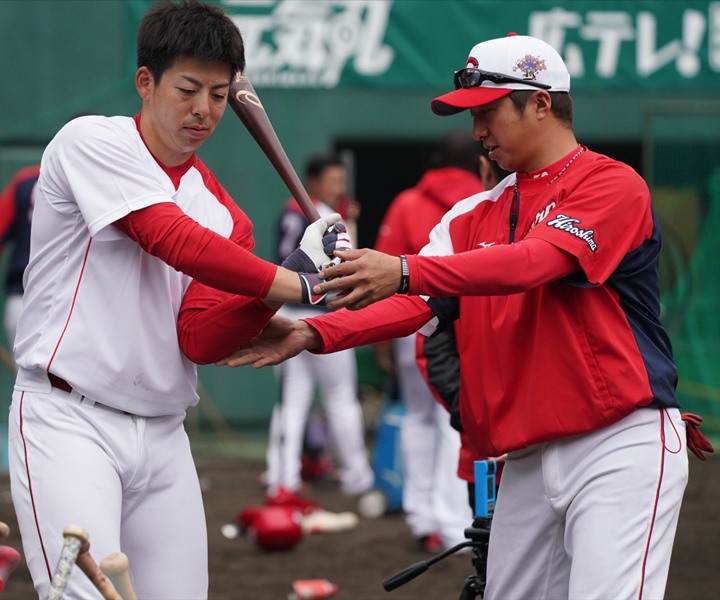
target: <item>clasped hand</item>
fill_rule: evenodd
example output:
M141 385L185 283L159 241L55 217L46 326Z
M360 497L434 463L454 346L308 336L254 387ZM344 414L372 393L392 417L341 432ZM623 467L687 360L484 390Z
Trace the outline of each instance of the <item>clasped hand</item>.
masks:
M300 280L302 298L301 303L315 305L326 305L330 301L343 295L347 291L343 290L333 292L317 294L313 292L313 287L320 282L318 271L327 266L338 264L341 259L335 256L335 251L352 249L352 244L345 225L339 222L340 216L337 212L312 222L306 229L297 249L283 261L282 266L287 269L297 272Z
M281 315L276 314L270 321L260 334L229 356L217 362L216 366L226 366L235 367L247 365L251 365L255 368L278 364L298 354L304 350L320 349L322 341L318 333L303 320L293 320Z
M346 307L353 310L362 308L378 300L391 296L397 291L400 281L400 263L398 258L367 249L336 252L343 262L323 269L318 275L326 280L314 287L313 292L319 294L338 292L352 288L345 296L328 303L329 308L337 308ZM255 368L278 364L298 354L304 350L318 350L322 348L322 339L317 331L306 322L301 320L296 321L276 314L261 333L230 356L215 364L233 367L251 365Z
M339 222L340 214L334 213L310 224L307 228L298 248L284 260L283 266L299 273L304 286L304 303L323 304L333 309L344 308L355 310L392 295L398 290L401 275L399 258L367 249L354 250L345 226Z
M349 290L345 295L327 302L327 306L334 309L343 308L354 310L363 308L374 302L392 296L399 288L401 275L399 258L368 249L359 249L344 251L336 251L335 255L343 260L339 264L327 266L320 271L319 276L323 281L314 287L313 292L317 294L328 294L343 290Z

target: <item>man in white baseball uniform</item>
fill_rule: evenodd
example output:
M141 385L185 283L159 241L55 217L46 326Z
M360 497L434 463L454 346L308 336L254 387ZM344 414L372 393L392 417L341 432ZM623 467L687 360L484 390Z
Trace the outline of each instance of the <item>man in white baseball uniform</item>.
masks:
M207 535L200 487L183 422L187 408L198 403L196 363L212 363L260 331L284 301L309 301L307 281L328 258L326 252L349 245L347 233L323 236L340 215L328 215L309 226L299 248L280 267L253 256L252 224L195 153L215 129L225 109L231 76L245 67L243 40L236 26L218 7L193 1L155 4L144 17L138 31L138 66L135 83L143 105L135 117L80 116L63 127L44 152L35 197L30 261L25 273L25 302L13 348L18 370L9 417L10 482L26 560L39 596L46 597L59 556L66 524L79 524L90 532L93 554L100 558L120 550L129 556L132 581L140 599L202 599L208 594ZM73 570L65 597L91 599L99 595L81 571Z
M316 355L308 352L302 353L278 367L280 378L281 396L272 413L267 459L268 503L297 505L306 509L306 500L298 494L301 488L301 462L304 435L316 387L320 390L322 404L339 462L339 477L341 492L352 495L359 494L371 488L374 479L364 439L363 417L357 394L357 368L354 348L326 355ZM349 228L354 221L343 206L351 205L346 196L346 168L337 155L311 155L306 168L306 184L308 193L321 216L337 212L341 214ZM308 222L293 199L285 204L279 220L278 245L278 260L283 261L296 247ZM287 303L279 312L294 319L316 316L327 312L328 308Z

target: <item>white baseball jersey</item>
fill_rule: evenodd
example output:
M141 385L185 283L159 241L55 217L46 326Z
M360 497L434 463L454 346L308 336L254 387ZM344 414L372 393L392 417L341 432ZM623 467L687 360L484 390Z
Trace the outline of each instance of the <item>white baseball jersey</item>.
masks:
M157 203L174 202L195 221L228 239L234 226L230 211L215 198L205 184L206 168L193 154L192 163L164 171L145 146L132 117L80 117L65 126L45 150L37 189L29 265L25 273L25 306L18 329L14 353L19 367L16 390L49 392L48 372L67 380L78 393L101 399L108 406L142 416L176 415L198 402L196 366L183 355L177 341L177 313L191 279L148 253L111 224L129 213ZM181 175L176 189L171 176Z

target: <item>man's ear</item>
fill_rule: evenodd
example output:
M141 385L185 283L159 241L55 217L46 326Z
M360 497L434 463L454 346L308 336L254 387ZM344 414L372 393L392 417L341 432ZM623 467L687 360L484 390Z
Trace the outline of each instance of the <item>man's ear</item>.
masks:
M486 191L492 189L495 185L493 168L489 160L486 156L482 155L479 158L479 173L483 186Z
M551 95L546 90L540 90L533 94L533 106L539 119L544 119L551 113L552 101Z
M154 77L147 67L143 66L138 69L135 76L135 82L138 93L143 100L147 101L151 95L154 84Z

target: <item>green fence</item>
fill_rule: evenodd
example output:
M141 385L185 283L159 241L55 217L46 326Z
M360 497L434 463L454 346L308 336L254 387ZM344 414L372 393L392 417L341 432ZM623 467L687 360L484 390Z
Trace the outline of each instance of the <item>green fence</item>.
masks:
M451 74L475 42L512 31L537 35L556 45L572 70L577 138L595 148L595 142L643 144L644 169L667 234L662 266L663 317L670 331L681 375L679 391L684 407L705 416L705 429L720 439L720 376L717 371L720 337L720 286L717 230L720 223L717 170L720 153L720 118L714 108L700 109L720 88L720 2L704 0L635 2L627 0L520 0L511 3L491 0L355 0L320 3L278 0L257 2L220 1L239 23L248 42L248 65L265 106L293 164L299 169L310 153L327 150L339 141L382 144L431 142L448 127L470 125L464 117L441 119L430 114L429 99L448 89ZM0 66L6 82L0 116L0 186L4 186L18 168L37 161L41 148L67 119L80 112L134 115L139 105L133 85L133 33L150 0L0 0ZM229 112L201 155L255 225L258 255L272 258L272 231L287 190L243 127ZM200 368L203 402L192 424L213 432L265 427L278 389L272 370ZM395 157L381 168L355 174L358 181L372 179L383 192L360 198L366 214L381 210L397 191L386 181L401 166ZM369 347L357 350L362 383L376 386L380 380ZM9 368L0 365L0 411L9 404L13 378ZM297 40L306 40L300 51L292 51ZM675 104L654 106L656 97Z
M646 143L646 176L651 185L655 205L662 221L665 240L661 268L663 320L669 330L680 375L678 392L684 410L697 413L704 417L702 429L716 440L720 440L720 301L720 236L720 107L708 106L706 110L689 112L681 105L666 105L649 112Z

